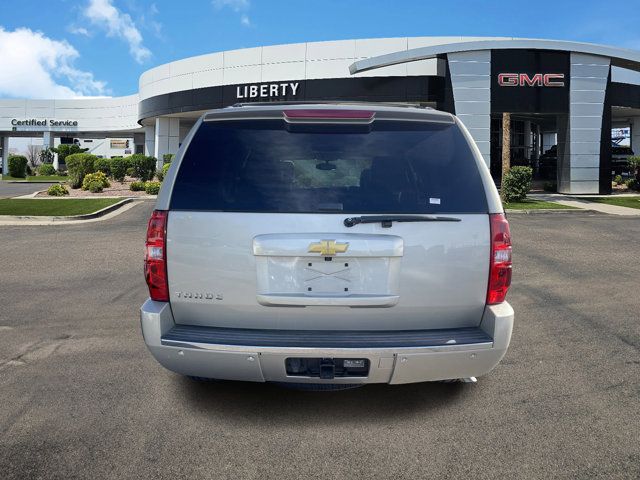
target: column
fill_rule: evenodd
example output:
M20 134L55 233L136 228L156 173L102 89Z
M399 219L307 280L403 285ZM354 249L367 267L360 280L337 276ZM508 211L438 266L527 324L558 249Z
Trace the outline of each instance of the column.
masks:
M133 146L132 150L134 154L140 149L144 153L145 140L145 136L144 132L142 133L134 133L133 138Z
M559 183L560 193L583 194L599 194L600 162L600 147L605 95L608 81L610 66L610 58L577 53L571 53L571 63L570 67L571 77L570 85L568 135L568 148L564 153L569 155L561 173L563 177Z
M161 169L163 162L163 155L168 154L173 154L177 153L179 145L180 125L180 118L160 117L156 118L155 129L155 156L157 160L157 167Z
M490 139L491 109L491 50L481 50L480 51L453 53L447 54L448 63L451 78L456 116L462 121L475 141L488 167L490 167L490 154L491 150Z
M149 156L155 156L155 126L144 126L144 155Z
M569 114L556 115L556 133L557 157L557 169L556 173L557 189L558 193L571 193L571 168L569 146L569 133L570 129L569 124Z
M2 149L2 175L8 175L8 167L9 145L9 136L5 137L0 137L0 146Z
M54 144L54 136L53 132L48 131L50 132L43 132L43 149L49 148L53 148Z

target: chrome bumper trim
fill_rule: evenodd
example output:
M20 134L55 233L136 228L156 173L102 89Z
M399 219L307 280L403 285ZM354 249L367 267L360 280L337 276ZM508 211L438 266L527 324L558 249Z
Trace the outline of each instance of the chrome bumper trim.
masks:
M407 354L416 353L443 352L471 351L491 349L493 346L493 342L487 342L468 344L445 345L418 347L396 347L374 348L334 348L312 347L278 347L225 345L194 342L176 341L162 339L161 344L164 346L202 350L223 351L242 353L257 352L264 352L282 354L293 354L323 356L328 355L332 356L345 355L352 356L358 354L369 355L391 355L401 353Z

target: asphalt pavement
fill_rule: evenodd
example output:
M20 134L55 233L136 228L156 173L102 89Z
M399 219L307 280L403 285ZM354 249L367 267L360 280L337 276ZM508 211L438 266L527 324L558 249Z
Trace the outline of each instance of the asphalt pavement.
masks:
M298 392L267 384L232 383L195 383L163 369L148 353L141 337L137 310L148 294L142 276L143 240L151 203L146 202L110 220L78 225L37 227L0 227L0 478L154 478L276 479L521 478L640 478L640 294L640 219L599 214L575 213L509 216L515 243L513 285L508 297L517 314L511 347L501 365L474 384L373 385L341 392Z
M0 181L0 198L7 198L30 194L38 191L45 190L54 183L26 182L18 182Z

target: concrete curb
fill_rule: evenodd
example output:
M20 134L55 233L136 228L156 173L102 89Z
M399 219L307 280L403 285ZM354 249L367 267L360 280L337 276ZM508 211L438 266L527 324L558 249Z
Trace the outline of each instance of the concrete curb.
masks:
M140 198L128 197L114 204L92 213L72 216L22 216L0 215L0 225L26 225L30 224L35 225L60 224L79 223L87 221L91 221L105 216L121 209L124 211L123 207L134 202ZM116 215L111 215L111 218Z
M17 199L25 199L34 198L40 193L48 191L46 190L41 190L32 193L14 197L10 197L12 198Z

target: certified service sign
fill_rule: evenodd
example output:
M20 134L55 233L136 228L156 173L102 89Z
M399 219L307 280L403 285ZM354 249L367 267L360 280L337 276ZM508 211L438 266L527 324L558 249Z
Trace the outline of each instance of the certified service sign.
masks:
M70 120L66 120L44 119L43 120L37 119L28 119L24 120L12 119L10 124L13 126L34 126L47 127L45 126L54 127L78 127L78 121Z

